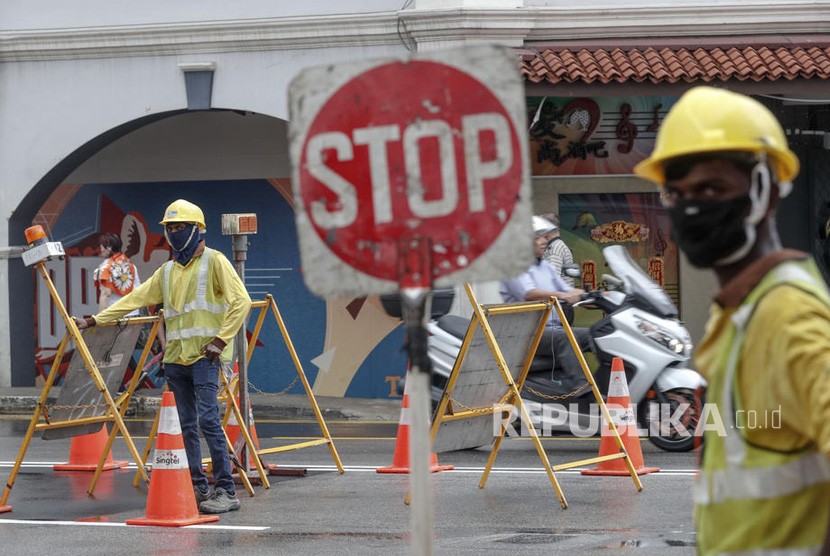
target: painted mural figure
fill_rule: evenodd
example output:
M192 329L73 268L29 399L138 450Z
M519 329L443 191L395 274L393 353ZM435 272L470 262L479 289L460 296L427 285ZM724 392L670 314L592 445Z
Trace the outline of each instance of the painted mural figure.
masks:
M93 273L93 279L99 294L99 310L105 310L142 283L136 267L122 251L122 242L119 236L110 232L102 234L99 239L99 253L105 259ZM134 311L126 316L136 316L139 311Z
M204 214L198 206L180 198L169 205L161 222L165 237L172 250L173 260L167 261L144 283L134 289L110 307L91 317L74 318L80 329L113 321L136 309L164 303L166 342L163 361L168 385L175 396L189 468L199 509L205 513L222 513L239 509L240 505L231 475L230 462L217 399L220 364L230 362L233 351L233 339L249 312L251 301L243 283L227 258L220 252L206 247L204 237L206 230ZM199 428L205 438L210 452L216 486L212 493L202 467Z
M704 336L695 353L696 366L708 381L707 406L703 418L704 450L693 493L699 554L830 554L830 294L813 258L803 252L781 247L774 214L799 171L799 160L789 147L782 125L764 105L749 97L720 89L699 86L685 93L666 116L651 156L634 168L637 175L663 185L663 197L672 221L673 237L693 265L713 270L721 288L714 300Z

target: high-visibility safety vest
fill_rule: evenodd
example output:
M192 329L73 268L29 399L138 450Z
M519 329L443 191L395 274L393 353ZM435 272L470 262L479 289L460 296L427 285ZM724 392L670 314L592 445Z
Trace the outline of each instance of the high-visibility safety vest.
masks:
M830 305L827 291L814 263L810 261L790 261L780 264L765 276L734 313L729 327L725 329L717 364L710 377L706 400L717 403L725 435L706 429L703 461L694 486L695 514L699 550L702 554L803 555L818 553L827 532L830 497L830 459L810 445L793 452L781 452L754 445L746 441L736 421L736 412L742 408L741 396L736 386L738 361L744 344L746 328L759 301L777 286L785 284L799 288Z
M187 299L182 307L177 310L171 301L171 271L175 262L171 260L166 262L163 269L163 278L162 282L164 306L165 334L168 343L165 355L176 361L178 354L170 350L196 353L219 333L229 304L217 300L210 285L209 267L210 259L214 256L215 250L206 247L200 258L198 271L190 278L197 280L192 299ZM233 353L233 339L224 348L220 359L226 362L230 361ZM188 287L180 284L176 287Z

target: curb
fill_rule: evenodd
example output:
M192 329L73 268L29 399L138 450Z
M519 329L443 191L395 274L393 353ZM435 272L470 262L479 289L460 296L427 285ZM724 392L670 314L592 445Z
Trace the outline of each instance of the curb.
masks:
M348 398L324 396L316 396L317 403L325 420L370 421L381 421L398 422L402 400L394 398ZM269 396L253 393L250 397L254 415L258 418L315 420L316 416L307 397L302 394L287 394L276 396ZM41 395L41 389L36 387L0 388L0 415L19 416L30 416L34 413ZM161 404L161 390L139 390L130 400L125 416L153 418L158 411ZM59 394L60 387L53 387L47 400L47 404L54 404Z

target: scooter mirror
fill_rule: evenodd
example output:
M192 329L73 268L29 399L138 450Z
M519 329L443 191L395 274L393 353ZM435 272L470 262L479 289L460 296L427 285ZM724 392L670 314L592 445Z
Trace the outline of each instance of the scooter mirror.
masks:
M613 275L603 274L601 279L615 289L618 289L622 287L624 283L622 280Z
M577 278L581 277L581 272L580 267L576 264L573 263L569 264L563 265L562 270L563 275L573 278Z

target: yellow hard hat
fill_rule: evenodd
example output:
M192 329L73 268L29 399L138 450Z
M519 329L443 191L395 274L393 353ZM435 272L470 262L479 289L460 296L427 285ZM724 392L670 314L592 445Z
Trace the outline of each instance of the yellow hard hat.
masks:
M741 151L755 153L765 152L778 178L778 183L791 182L799 172L799 162L796 156L788 147L784 131L775 116L762 104L748 96L713 87L699 86L687 91L669 111L659 129L653 151L649 157L638 164L633 170L636 175L663 185L665 181L664 164L669 160L681 156L728 151Z
M188 201L182 199L178 199L170 204L165 211L164 216L160 223L164 225L177 222L193 223L197 223L200 230L204 230L206 227L203 212L198 206Z

